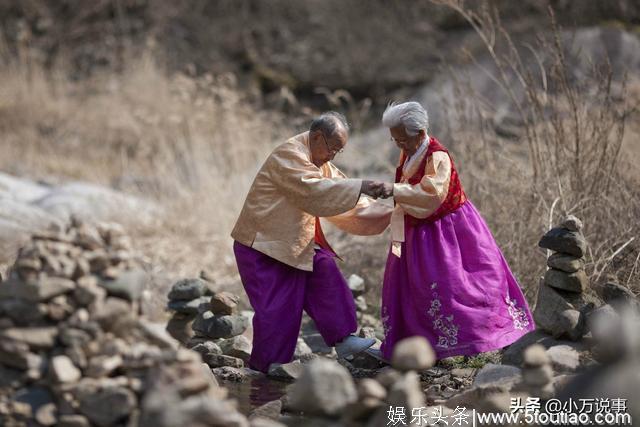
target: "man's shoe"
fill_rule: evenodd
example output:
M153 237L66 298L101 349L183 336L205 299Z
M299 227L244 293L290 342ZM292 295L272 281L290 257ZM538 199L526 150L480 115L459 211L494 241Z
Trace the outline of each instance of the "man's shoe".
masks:
M363 338L357 337L353 335L348 335L344 340L339 343L335 345L336 352L339 358L347 358L363 351L375 344L375 340L371 338Z

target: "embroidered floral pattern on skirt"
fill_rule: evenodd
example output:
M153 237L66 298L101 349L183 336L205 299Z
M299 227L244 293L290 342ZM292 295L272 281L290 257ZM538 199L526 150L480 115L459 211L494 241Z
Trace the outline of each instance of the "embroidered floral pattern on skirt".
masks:
M508 311L512 318L514 327L519 330L523 330L529 325L529 321L526 313L524 309L520 307L517 307L517 301L506 296L505 297L505 301L508 306Z
M446 316L440 312L442 305L436 290L438 284L434 282L431 285L433 299L428 313L433 319L432 326L433 324L434 329L444 334L438 336L438 341L436 345L439 347L448 348L454 346L458 343L458 338L457 338L459 327L453 323L453 315Z

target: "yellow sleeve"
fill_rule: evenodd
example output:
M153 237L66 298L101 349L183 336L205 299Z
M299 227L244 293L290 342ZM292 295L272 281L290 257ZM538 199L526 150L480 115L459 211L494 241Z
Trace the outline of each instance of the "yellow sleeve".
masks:
M300 209L312 215L321 217L338 215L354 208L359 199L362 180L358 179L349 179L342 177L333 178L323 176L322 170L315 165L308 159L306 154L290 144L284 144L274 150L264 166L270 179L274 184L285 196L288 200Z
M394 199L399 206L408 214L417 218L426 218L435 212L446 198L450 181L451 169L451 162L447 152L438 151L433 153L427 162L424 175L420 182L414 185L406 183L394 183Z

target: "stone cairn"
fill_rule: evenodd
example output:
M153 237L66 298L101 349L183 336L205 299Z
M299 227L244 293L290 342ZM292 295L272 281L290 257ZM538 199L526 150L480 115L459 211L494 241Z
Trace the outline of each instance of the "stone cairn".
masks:
M249 318L238 313L238 296L226 291L215 293L210 291L205 281L201 279L183 279L174 284L169 294L169 302L168 307L176 311L176 315L191 316L191 335L186 342L187 347L201 354L204 361L212 368L230 367L235 368L242 368L247 364L251 353L252 345L250 339L242 334L247 330L249 323Z
M560 225L549 230L541 239L538 246L555 252L548 257L547 262L548 269L540 284L537 302L534 314L534 319L538 328L550 334L555 338L563 337L575 341L580 340L585 332L586 318L587 313L593 309L595 305L591 296L586 292L589 287L589 281L584 269L584 256L587 246L586 241L581 231L582 227L582 222L574 216L570 215L563 220Z
M225 397L226 390L219 387L210 369L196 352L178 348L178 343L167 334L162 326L149 322L139 314L139 298L146 279L130 249L130 239L118 225L100 224L96 227L74 220L68 227L35 234L27 245L22 248L5 281L0 284L0 425L7 426L134 426L165 427L181 425L218 426L247 426L248 422Z
M194 335L192 327L194 321L199 312L200 306L205 306L211 302L212 290L207 286L208 282L199 278L190 279L188 278L177 281L172 287L168 295L168 300L167 309L173 313L167 325L167 331L176 339L185 346Z

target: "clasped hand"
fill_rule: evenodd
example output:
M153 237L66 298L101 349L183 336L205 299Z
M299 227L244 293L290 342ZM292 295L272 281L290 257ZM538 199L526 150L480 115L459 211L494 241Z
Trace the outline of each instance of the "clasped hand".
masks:
M363 180L362 182L361 193L365 194L375 199L380 198L388 198L393 196L393 185L389 183L379 182L380 181Z

